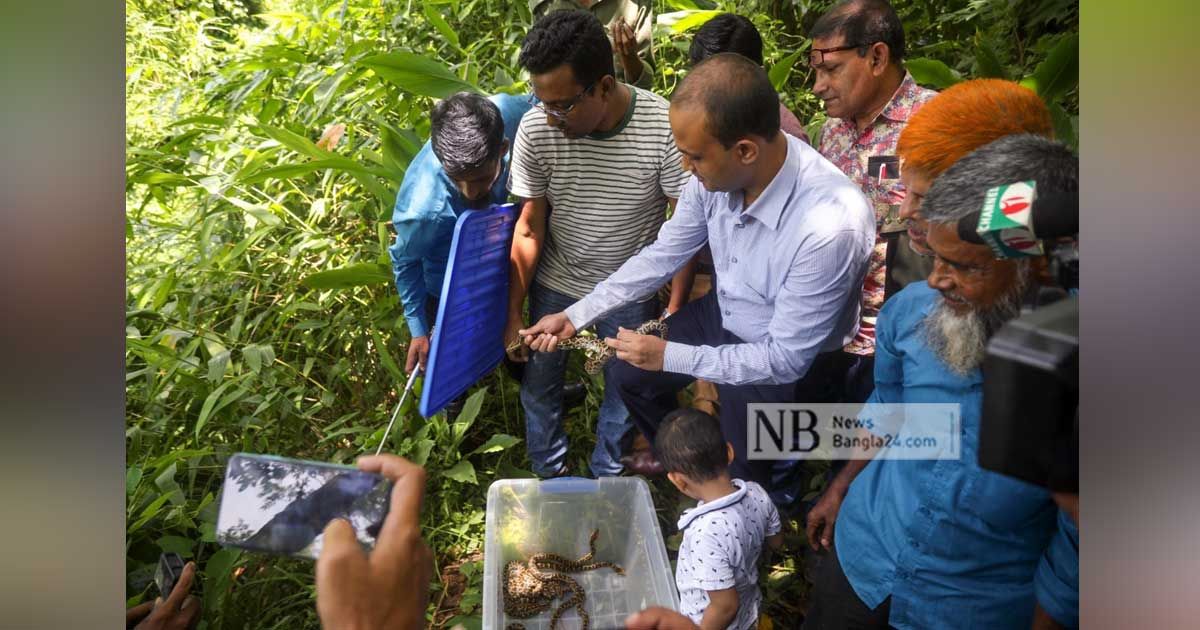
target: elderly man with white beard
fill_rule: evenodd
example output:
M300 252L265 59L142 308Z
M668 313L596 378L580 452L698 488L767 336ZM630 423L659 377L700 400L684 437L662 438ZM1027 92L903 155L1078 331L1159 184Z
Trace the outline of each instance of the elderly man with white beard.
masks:
M1036 179L1038 190L1077 191L1078 160L1066 147L1036 135L1012 135L993 142L964 157L935 180L921 208L929 222L928 243L934 254L934 267L926 283L912 283L883 306L877 329L875 389L869 403L959 403L961 414L960 459L910 460L883 458L851 461L830 486L839 507L833 519L808 522L809 543L832 551L821 562L805 628L1033 628L1070 627L1078 624L1078 531L1056 506L1048 490L981 468L977 462L983 375L980 370L988 340L1003 324L1019 315L1024 296L1049 280L1045 257L998 260L988 247L959 239L958 219L979 210L989 187Z

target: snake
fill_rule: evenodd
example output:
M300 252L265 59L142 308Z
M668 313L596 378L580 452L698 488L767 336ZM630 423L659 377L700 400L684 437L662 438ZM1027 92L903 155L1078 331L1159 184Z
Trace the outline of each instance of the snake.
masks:
M624 575L624 570L613 562L595 561L595 543L600 533L598 529L593 531L589 540L589 552L577 560L572 560L553 553L536 553L525 562L514 560L507 563L504 570L503 595L504 611L510 618L527 619L549 609L554 599L562 597L562 601L555 609L550 621L549 630L554 630L563 614L571 608L575 608L582 622L582 630L589 630L590 619L584 607L586 594L577 581L565 574L605 568L609 568L619 575ZM507 625L505 630L525 630L523 624L514 622Z
M606 362L615 355L615 350L607 345L601 337L590 335L579 335L565 339L560 339L557 343L557 348L565 350L583 350L587 357L584 368L588 374L598 374L603 368ZM667 334L667 324L661 320L650 320L639 326L634 332L643 335L653 334L665 339ZM523 338L519 338L506 348L506 352L511 353L515 351L524 344Z

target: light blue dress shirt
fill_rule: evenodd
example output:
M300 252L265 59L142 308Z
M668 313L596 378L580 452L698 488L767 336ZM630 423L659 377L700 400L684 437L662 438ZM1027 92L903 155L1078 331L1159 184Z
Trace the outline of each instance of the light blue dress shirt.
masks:
M694 346L668 341L662 369L731 385L792 383L803 377L818 353L840 349L857 331L861 288L875 236L875 216L863 193L843 173L807 144L787 134L787 159L772 181L749 207L743 207L743 192L709 192L693 177L689 180L671 218L661 228L655 241L629 260L588 295L565 311L573 325L579 330L618 306L641 299L658 289L707 242L711 249L724 328L745 342L716 346Z
M395 281L410 333L414 337L428 335L433 323L426 318L425 303L427 296L436 298L440 295L457 217L469 206L447 174L427 141L409 165L395 202L392 219L396 232L395 242L389 249ZM527 97L499 94L489 98L500 110L504 123L504 133L511 147L522 116L531 107ZM489 203L501 204L507 200L506 183L508 179L509 155L504 155L501 173L490 191Z
M852 482L837 518L835 541L838 556L850 584L866 605L874 608L891 594L889 623L896 628L948 628L1029 629L1036 601L1061 624L1077 625L1078 593L1077 531L1060 513L1047 490L979 467L978 448L982 398L982 375L978 370L965 376L951 372L926 344L923 320L933 306L938 293L923 283L911 283L883 306L876 332L875 389L868 403L959 403L961 407L961 460L873 460Z

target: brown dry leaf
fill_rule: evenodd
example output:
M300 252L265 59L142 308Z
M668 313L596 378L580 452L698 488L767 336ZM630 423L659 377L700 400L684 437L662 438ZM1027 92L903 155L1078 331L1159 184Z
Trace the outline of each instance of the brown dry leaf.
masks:
M341 140L347 127L341 123L333 124L326 128L321 137L316 144L320 148L327 151L332 151Z

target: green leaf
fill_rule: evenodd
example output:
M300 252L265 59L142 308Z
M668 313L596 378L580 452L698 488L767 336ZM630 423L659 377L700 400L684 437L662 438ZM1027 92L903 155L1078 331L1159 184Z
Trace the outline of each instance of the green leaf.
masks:
M768 77L773 87L777 91L781 91L789 77L796 61L804 51L798 50L788 55L772 66L768 73Z
M244 347L241 352L243 359L251 371L256 374L260 373L264 360L264 347L255 344L251 344ZM269 346L265 350L270 351Z
M1048 107L1053 122L1055 139L1069 146L1074 150L1078 150L1077 124L1077 120L1067 113L1063 107L1056 103L1051 103Z
M194 184L191 179L180 174L158 171L151 171L128 178L131 183L140 183L149 185L166 186L186 186Z
M163 494L156 499L143 510L138 520L131 526L127 530L127 535L138 530L146 523L155 517L161 509L164 504L171 498L171 494Z
M689 9L660 15L657 21L660 25L668 27L670 32L674 34L680 34L701 26L723 12L714 10L701 10Z
M216 383L221 381L225 374L230 360L230 351L226 350L213 356L207 363L208 370L207 377L211 382Z
M459 78L445 66L436 61L417 54L405 52L394 52L366 58L360 62L381 77L407 92L437 98L445 98L459 91L469 91L482 94L482 90L471 83Z
M328 158L334 154L317 147L314 142L289 130L268 125L259 125L254 129L259 133L267 136L298 153L316 158Z
M196 438L199 439L201 430L206 423L212 413L213 413L222 393L237 381L230 380L224 383L211 392L206 398L202 406L195 429Z
M241 550L230 548L223 548L214 553L203 565L204 581L204 604L207 610L211 613L222 611L224 600L231 584L233 571L242 554Z
M423 4L423 13L430 23L456 48L461 48L459 38L457 34L435 8L426 0Z
M482 630L482 616L456 616L445 623L445 627L450 628L462 627L465 630ZM460 609L464 608L460 601Z
M357 263L343 267L317 272L306 276L301 282L302 286L314 289L343 289L360 286L370 286L390 283L392 279L388 266L376 263Z
M193 556L194 541L188 538L168 535L158 539L157 543L160 549L164 552L173 552L178 554L184 558L189 558Z
M137 466L131 466L127 468L126 485L127 496L132 496L134 493L143 475L143 472L141 468Z
M476 477L474 468L470 461L462 459L452 467L444 472L443 475L455 481L462 483L478 484Z
M510 435L504 434L495 434L483 445L471 452L470 454L481 454L501 451L511 447L521 441L520 439Z
M388 177L389 173L384 169L368 167L348 159L340 157L317 159L308 162L284 164L240 176L238 182L244 184L255 184L271 179L287 179L320 170L329 169L345 171L352 174L371 175L382 177Z
M425 466L428 460L430 454L433 448L436 444L434 440L426 439L420 439L417 443L416 447L411 455L411 460L418 465Z
M918 58L905 61L905 66L918 84L940 90L962 81L961 75L942 62L937 60L926 58Z
M1062 38L1036 68L1030 78L1034 89L1046 102L1053 102L1079 84L1079 42L1077 32Z
M371 328L370 333L374 343L375 349L379 356L381 361L386 369L397 383L402 383L406 380L403 373L388 350L386 345L381 335L378 330Z
M976 78L997 78L1006 80L1009 78L1007 70L1002 63L994 49L985 41L981 33L977 33L975 37L975 54Z
M465 434L466 430L474 423L482 406L482 402L488 388L484 387L473 393L467 400L464 405L462 410L455 420L455 424L460 436Z

